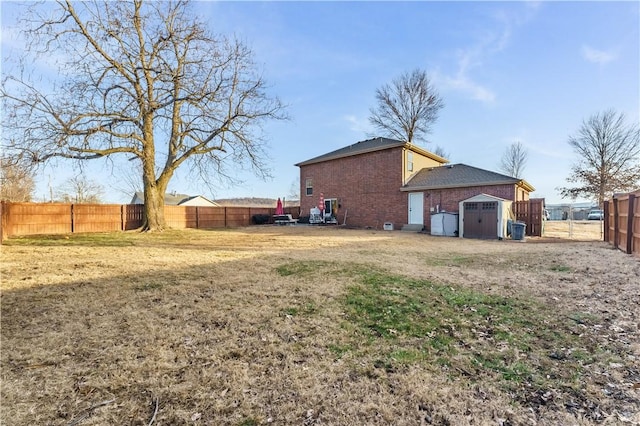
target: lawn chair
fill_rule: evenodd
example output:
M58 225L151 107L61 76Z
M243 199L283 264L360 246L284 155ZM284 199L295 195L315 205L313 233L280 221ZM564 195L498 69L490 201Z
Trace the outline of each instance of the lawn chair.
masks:
M311 224L317 224L324 223L324 221L320 210L316 207L310 209L310 213L309 222Z

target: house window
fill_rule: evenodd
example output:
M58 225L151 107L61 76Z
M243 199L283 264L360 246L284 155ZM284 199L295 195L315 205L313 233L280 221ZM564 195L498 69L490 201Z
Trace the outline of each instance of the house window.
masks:
M413 171L413 152L409 151L407 153L407 171Z
M312 180L313 179L310 178L306 179L306 195L309 196L313 195L313 187Z

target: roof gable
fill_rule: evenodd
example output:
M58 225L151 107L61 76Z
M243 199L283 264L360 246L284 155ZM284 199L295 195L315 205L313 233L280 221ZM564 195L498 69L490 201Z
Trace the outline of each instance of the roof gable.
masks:
M506 202L511 203L511 200L507 200L502 198L487 194L482 193L461 201L461 203L470 202L480 202L493 201Z
M455 164L437 167L427 168L418 171L401 189L404 191L408 191L420 189L439 189L472 186L499 185L504 184L521 185L531 192L535 189L524 180L463 164Z
M220 205L200 195L195 196L189 196L186 198L179 201L178 205L185 206L209 206L216 207Z
M351 156L399 147L407 148L427 157L444 164L447 160L437 155L423 149L412 144L389 138L377 137L377 138L361 141L299 163L294 166L300 166L328 161Z

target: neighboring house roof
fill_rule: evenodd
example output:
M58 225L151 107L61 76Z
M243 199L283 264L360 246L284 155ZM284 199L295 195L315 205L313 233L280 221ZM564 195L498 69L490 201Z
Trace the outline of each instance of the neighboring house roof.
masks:
M191 206L209 206L218 207L219 204L208 199L200 195L194 196L189 196L178 203L178 205Z
M170 193L165 193L165 205L178 205L201 206L220 206L216 203L211 201L206 198L199 195L195 196L191 196L186 194ZM136 192L134 195L130 204L144 204L144 192Z
M133 195L132 199L129 204L144 204L143 194L141 192L137 192Z
M412 144L392 139L380 137L362 141L299 163L294 166L302 166L346 157L356 155L388 149L396 147L404 147L444 164L448 162L446 159Z
M524 180L463 164L455 164L423 169L416 173L400 190L405 191L454 188L464 187L509 184L513 184L521 186L530 192L535 191L534 187Z

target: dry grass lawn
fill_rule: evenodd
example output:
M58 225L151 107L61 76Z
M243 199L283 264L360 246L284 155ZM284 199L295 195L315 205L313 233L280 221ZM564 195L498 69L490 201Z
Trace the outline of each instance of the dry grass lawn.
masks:
M543 425L640 424L640 261L601 242L527 238L526 242L466 240L395 231L351 230L337 227L269 226L216 231L169 231L157 234L121 233L7 240L2 247L1 354L1 425L197 425Z
M602 241L604 236L604 221L546 221L544 224L544 237L549 238L556 238L580 241L588 241L595 240Z

